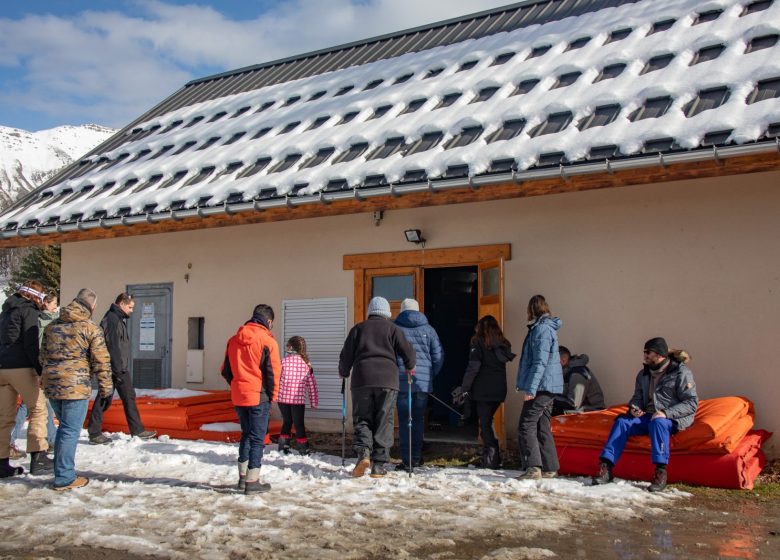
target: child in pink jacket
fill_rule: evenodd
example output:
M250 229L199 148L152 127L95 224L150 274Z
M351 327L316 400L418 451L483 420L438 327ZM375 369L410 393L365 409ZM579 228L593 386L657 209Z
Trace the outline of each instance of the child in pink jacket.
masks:
M315 377L308 355L304 338L299 336L293 336L287 341L286 350L287 355L282 362L282 368L278 401L278 406L282 415L283 423L278 441L278 450L286 454L290 452L291 434L291 429L294 425L296 436L296 448L301 454L305 455L309 453L309 448L304 421L306 393L308 392L311 408L316 409L318 405L318 395Z

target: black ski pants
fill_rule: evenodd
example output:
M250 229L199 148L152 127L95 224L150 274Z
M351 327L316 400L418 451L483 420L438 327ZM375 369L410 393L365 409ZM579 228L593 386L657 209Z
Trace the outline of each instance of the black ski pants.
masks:
M518 430L519 438L519 445L521 456L521 464L523 468L539 467L546 472L559 470L559 464L555 445L551 429L551 414L554 398L552 393L540 391L536 394L535 398L524 402L520 417Z
M145 431L136 403L136 395L130 377L127 373L112 375L114 386L122 402L128 426L131 434L136 435ZM110 397L104 398L97 396L92 408L88 425L88 429L89 437L95 437L101 434L103 429L103 420L104 410L109 407L113 398L113 393Z
M354 449L359 458L367 453L375 463L387 463L390 459L390 450L394 442L394 408L397 398L398 391L394 389L373 387L352 388L352 398L354 434Z
M495 401L475 401L477 416L478 416L480 433L483 441L483 445L485 449L494 448L499 448L499 443L495 435L493 427L493 420L496 412L501 404L501 402Z
M299 404L293 404L277 403L282 417L282 426L280 434L281 437L290 437L292 428L294 426L297 439L305 439L307 436L304 421L305 409L305 405Z

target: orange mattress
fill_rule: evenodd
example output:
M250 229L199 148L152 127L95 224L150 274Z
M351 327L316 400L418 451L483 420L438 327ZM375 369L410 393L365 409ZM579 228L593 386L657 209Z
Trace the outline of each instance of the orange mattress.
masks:
M756 479L767 462L761 447L772 434L764 430L755 430L747 433L732 452L725 454L701 453L672 453L668 467L668 479L670 483L680 482L705 486L736 489L752 489ZM557 445L561 475L595 476L598 471L600 450L590 447L581 447L569 444ZM613 471L616 477L629 480L650 481L653 475L654 469L649 452L637 451L626 451L621 457Z
M228 391L212 391L207 394L169 399L150 396L137 396L136 401L144 427L174 438L228 442L239 441L241 434L240 430L227 432L200 430L204 424L239 422ZM130 433L120 398L114 398L110 407L104 414L104 431ZM266 443L270 443L270 435L279 435L282 422L271 420L269 425Z
M725 454L733 452L753 426L755 413L752 402L744 397L722 397L711 399L701 400L693 425L687 429L672 436L671 449L673 453L702 453ZM616 416L627 412L627 405L620 405L605 410L573 415L554 416L552 423L552 430L557 446L571 445L601 449L607 440L612 425ZM631 437L626 447L627 451L650 451L650 440L646 437Z

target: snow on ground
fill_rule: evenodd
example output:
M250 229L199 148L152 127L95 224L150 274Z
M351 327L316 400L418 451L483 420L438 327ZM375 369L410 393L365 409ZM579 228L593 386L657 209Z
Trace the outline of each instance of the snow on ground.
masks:
M496 539L532 537L545 532L581 531L584 519L625 518L663 513L685 494L673 491L660 495L647 493L642 486L624 482L598 487L585 486L585 479L514 481L517 472L454 468L423 468L412 476L395 471L383 479L351 479L352 460L342 467L341 458L317 453L311 456L279 455L274 444L267 447L262 470L263 478L273 486L270 493L250 496L212 488L236 483L237 445L162 438L148 442L117 433L109 446L87 446L87 432L83 430L77 455L77 471L92 479L87 487L59 494L50 489L51 477L20 476L0 482L0 496L3 506L0 515L0 555L4 550L35 546L42 554L60 547L85 545L178 558L215 560L225 558L352 559L370 557L414 558L425 555L440 558L460 557L465 545L484 542L484 558L545 558L553 552L538 548L502 548Z

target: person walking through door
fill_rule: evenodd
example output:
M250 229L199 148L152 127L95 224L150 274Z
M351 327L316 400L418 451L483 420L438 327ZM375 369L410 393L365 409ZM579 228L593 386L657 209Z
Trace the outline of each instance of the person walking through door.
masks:
M556 449L551 430L551 414L555 395L563 392L563 378L559 352L557 332L561 325L561 320L553 316L543 295L535 295L529 301L527 310L528 316L528 333L524 341L517 377L516 390L524 392L524 402L519 421L518 433L522 467L526 471L517 478L528 479L552 478L556 476L559 466Z
M146 430L142 422L136 403L136 397L129 371L130 367L130 339L128 333L126 321L133 313L135 302L130 294L122 292L117 297L102 319L100 325L103 330L106 343L111 359L111 367L113 384L122 402L127 423L131 435L144 439L149 439L156 436L156 431ZM113 394L106 397L96 397L90 414L88 427L89 443L95 445L108 444L112 440L103 433L103 419L104 413L110 406L113 398Z
M394 442L393 409L399 389L399 378L396 356L400 356L407 374L413 375L416 362L415 351L402 332L390 319L392 315L389 303L385 298L377 296L370 300L368 308L368 318L351 329L340 354L339 365L339 375L343 378L351 377L351 383L354 435L354 448L358 459L352 473L352 477L361 477L371 467L371 477L379 478L387 475L385 464L390 460L390 450Z
M278 404L283 421L278 442L278 450L283 453L289 454L293 427L296 435L296 450L303 455L308 455L310 451L304 422L306 395L308 393L311 408L316 409L318 405L318 394L316 380L309 358L305 339L300 336L293 336L287 341L286 348L287 356L282 360Z
M46 399L40 385L41 365L39 359L39 348L38 323L40 311L45 295L42 284L35 280L28 280L17 291L4 302L0 316L0 478L22 474L24 469L10 465L10 438L15 422L17 411L17 402L19 395L29 411L29 423L27 437L27 452L31 455L30 472L34 475L50 474L53 469L53 464L46 454L49 447L46 435L47 411Z
M461 387L461 398L469 398L475 404L483 446L481 466L485 468L496 469L501 466L501 459L498 440L493 429L493 422L495 414L507 395L506 364L517 356L511 351L511 344L505 337L495 317L487 314L478 321L470 344L468 364L465 371Z
M415 299L407 298L402 301L399 315L395 322L415 349L416 357L415 373L410 384L404 369L403 359L398 358L399 376L399 392L397 400L401 462L396 469L409 471L410 447L408 425L409 418L408 391L412 390L412 432L411 451L412 467L420 466L423 461L422 454L425 418L429 394L433 391L433 381L442 368L444 359L442 346L436 331L429 323L425 315L419 311L419 304Z

